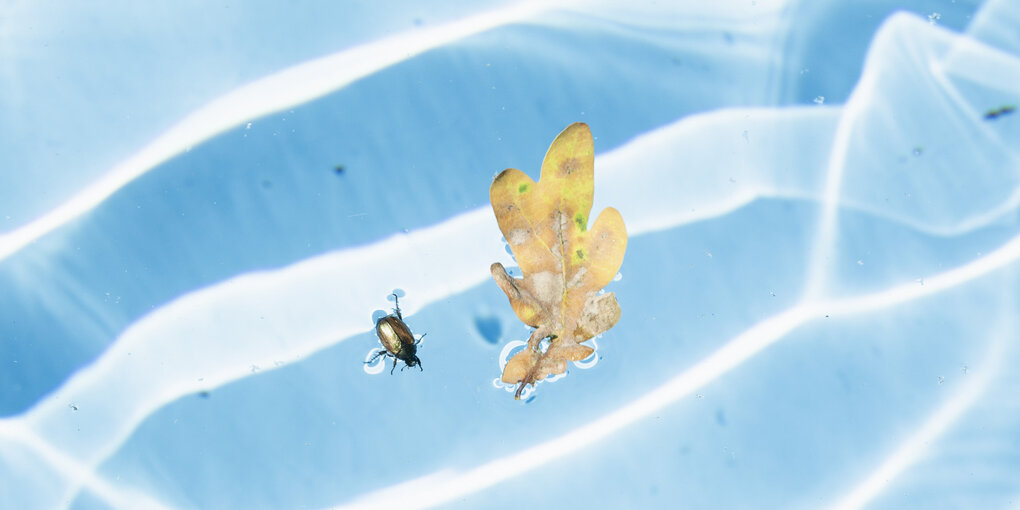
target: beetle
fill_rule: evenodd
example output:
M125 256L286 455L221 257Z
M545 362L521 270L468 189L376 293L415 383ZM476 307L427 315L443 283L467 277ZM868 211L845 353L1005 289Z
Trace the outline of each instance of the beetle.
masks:
M394 313L380 318L376 323L376 332L384 349L376 353L373 357L364 363L372 363L381 356L388 356L394 358L391 374L395 368L398 360L405 361L405 367L401 368L418 366L423 371L420 359L416 356L417 347L426 334L422 334L419 339L415 340L409 328L403 320L397 294L393 293L395 304Z

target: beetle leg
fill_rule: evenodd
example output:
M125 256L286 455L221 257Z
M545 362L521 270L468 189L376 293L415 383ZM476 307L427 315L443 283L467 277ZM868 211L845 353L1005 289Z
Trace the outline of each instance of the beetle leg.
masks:
M393 295L395 303L395 312L398 318L398 319L403 320L399 305L399 299L396 293L391 294Z
M421 336L415 343L416 347L419 344L427 333L423 333Z
M373 362L381 356L386 354L387 356L388 352L384 350L382 350L374 354L369 360L364 362L365 364L369 364Z
M397 359L394 355L393 367L391 369L391 375L393 374L393 370L395 369L397 363Z

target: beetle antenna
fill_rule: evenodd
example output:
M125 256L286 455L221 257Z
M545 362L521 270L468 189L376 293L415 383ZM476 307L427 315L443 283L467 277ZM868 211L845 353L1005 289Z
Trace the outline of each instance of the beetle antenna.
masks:
M415 343L416 347L419 344L427 333L423 333L421 336Z

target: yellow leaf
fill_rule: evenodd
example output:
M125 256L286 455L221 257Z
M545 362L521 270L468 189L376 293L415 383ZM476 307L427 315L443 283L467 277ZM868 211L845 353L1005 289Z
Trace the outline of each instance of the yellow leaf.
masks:
M566 370L566 362L583 359L592 353L592 348L579 344L608 329L619 319L620 309L612 293L597 297L597 292L612 280L619 270L626 249L627 237L625 226L619 212L612 208L604 210L589 230L589 222L594 190L594 150L592 137L587 124L575 123L560 133L550 146L542 165L538 183L519 170L509 169L497 175L490 189L490 200L498 223L524 275L519 279L510 277L501 264L496 263L490 268L496 282L508 297L514 311L523 322L537 329L529 340L529 347L510 361L504 371L503 381L520 383L517 396L525 385ZM546 338L552 338L544 352L540 343Z

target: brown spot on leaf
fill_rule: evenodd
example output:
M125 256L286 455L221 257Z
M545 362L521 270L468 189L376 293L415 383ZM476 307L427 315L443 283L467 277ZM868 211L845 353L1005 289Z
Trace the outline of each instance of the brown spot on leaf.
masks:
M583 168L580 160L576 157L575 157L565 159L561 162L559 167L560 169L561 175L569 175Z

